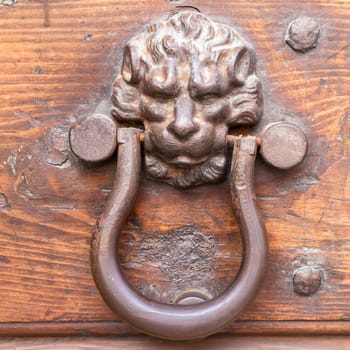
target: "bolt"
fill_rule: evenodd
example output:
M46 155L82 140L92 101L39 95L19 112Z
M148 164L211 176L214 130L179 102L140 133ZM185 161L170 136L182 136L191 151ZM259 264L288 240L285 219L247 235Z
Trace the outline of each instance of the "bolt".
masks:
M69 141L70 139L70 145L73 152L79 159L89 163L92 162L100 162L107 159L112 156L112 155L116 149L117 143L117 125L113 119L103 114L94 114L80 119L78 122L74 124L70 130Z
M275 167L281 169L288 169L301 163L303 160L307 151L307 141L304 132L297 126L291 123L279 122L275 122L267 125L263 130L258 140L260 141L260 154L266 162Z
M300 52L304 53L313 48L316 47L319 38L320 30L318 22L314 19L309 17L304 16L296 19L289 24L287 31L285 40L288 45L293 49Z
M295 270L293 274L293 284L294 292L302 296L310 296L316 292L319 288L321 284L321 274L319 270L315 268L311 267L302 267Z

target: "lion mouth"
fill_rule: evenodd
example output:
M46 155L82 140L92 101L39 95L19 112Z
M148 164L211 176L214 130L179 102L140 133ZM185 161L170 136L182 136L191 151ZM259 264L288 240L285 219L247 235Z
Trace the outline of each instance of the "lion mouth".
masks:
M168 162L169 163L178 167L183 168L187 168L191 166L201 164L208 160L208 156L206 156L199 158L195 159L187 156L178 156L176 157L175 157Z

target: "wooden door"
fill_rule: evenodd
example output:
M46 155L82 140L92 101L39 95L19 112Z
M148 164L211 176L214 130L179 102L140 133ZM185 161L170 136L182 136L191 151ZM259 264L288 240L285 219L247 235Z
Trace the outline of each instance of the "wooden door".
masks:
M0 335L4 337L41 336L116 336L115 341L131 347L173 347L170 343L158 343L148 338L134 338L128 342L118 337L126 334L141 335L138 331L119 319L104 303L94 283L90 268L90 240L112 187L117 157L94 167L83 165L70 151L68 139L69 129L81 116L98 111L108 113L113 82L119 70L124 43L149 22L157 20L179 5L193 6L212 19L235 26L253 46L257 56L257 71L264 93L264 121L290 121L303 127L310 147L303 163L287 171L275 169L258 157L255 170L255 188L257 203L266 227L270 248L268 269L262 287L255 300L239 319L224 330L224 336L204 341L203 346L225 346L230 343L247 347L286 349L300 339L300 348L322 344L339 349L350 348L349 258L350 196L349 164L350 116L350 48L349 43L350 1L297 1L292 4L281 1L151 1L52 1L0 1L0 178L1 239L0 266ZM182 291L193 288L202 290L211 298L221 294L237 274L242 258L242 246L239 229L233 214L228 179L216 185L205 185L183 190L142 177L137 203L120 240L119 255L125 276L133 287L145 296L164 302L172 302ZM305 52L295 51L285 42L288 25L301 16L308 17L317 23L320 33L316 46ZM4 348L21 346L21 340L1 341ZM313 339L315 335L344 337ZM279 337L269 341L271 334Z

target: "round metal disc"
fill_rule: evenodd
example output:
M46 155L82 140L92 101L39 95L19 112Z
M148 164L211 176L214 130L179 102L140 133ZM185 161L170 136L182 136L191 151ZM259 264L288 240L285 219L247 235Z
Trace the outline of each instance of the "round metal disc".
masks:
M206 301L210 299L209 295L199 290L189 290L181 293L177 297L174 303L176 304L183 305L189 305L201 303Z
M265 161L275 167L281 169L288 169L301 163L303 160L307 151L307 140L304 133L300 128L293 124L281 122L269 124L264 130L261 135L261 140L260 153Z
M76 156L81 160L88 162L100 162L110 157L115 151L117 144L117 125L113 119L103 114L95 114L80 119L76 124L72 126L69 137L71 149Z

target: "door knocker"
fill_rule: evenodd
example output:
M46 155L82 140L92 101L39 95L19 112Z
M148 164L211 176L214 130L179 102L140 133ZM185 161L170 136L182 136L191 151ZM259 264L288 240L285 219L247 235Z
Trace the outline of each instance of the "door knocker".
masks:
M81 159L88 162L97 162L112 156L118 144L117 171L113 187L92 242L91 261L93 275L97 286L106 303L123 319L144 332L165 339L191 339L203 337L216 332L238 317L254 298L262 282L267 264L268 246L264 225L257 211L253 186L255 159L258 147L264 159L275 167L287 169L300 163L306 154L307 144L303 131L295 125L281 122L269 124L259 136L237 136L228 134L236 126L257 124L263 116L263 101L260 82L256 72L256 59L253 49L233 27L212 21L195 9L183 8L171 13L168 18L152 24L126 43L120 75L115 80L112 97L112 117L97 114L81 118L70 130L70 142L72 151ZM216 183L224 178L227 160L226 151L228 146L234 147L230 174L232 203L242 234L244 255L242 265L237 277L226 291L217 298L192 305L166 304L150 300L133 290L124 278L118 263L117 249L118 237L132 209L138 189L141 164L141 143L143 143L145 158L144 164L147 176L180 188ZM124 123L140 126L140 130L134 127L119 127Z

